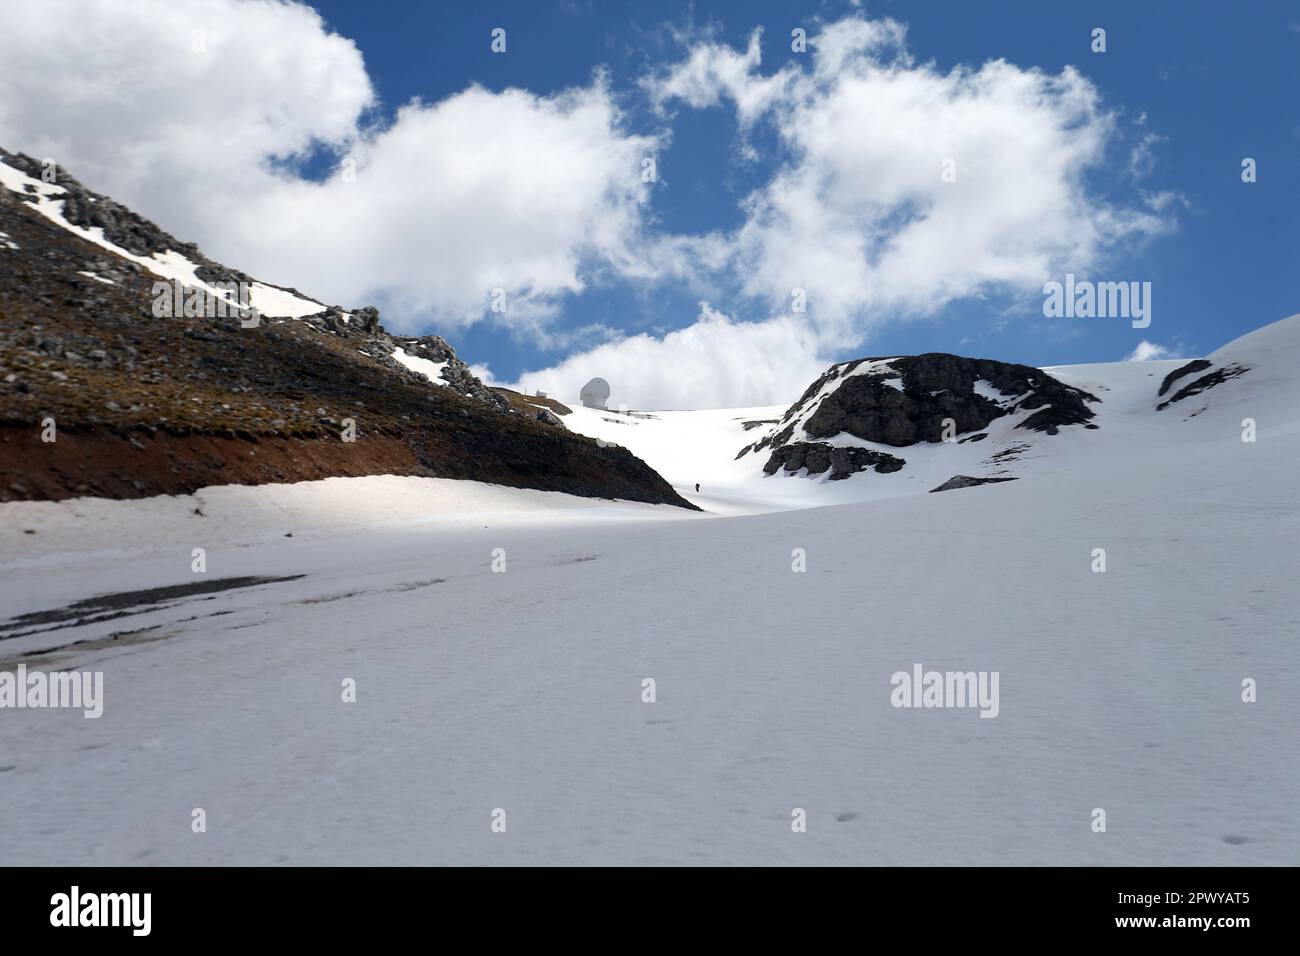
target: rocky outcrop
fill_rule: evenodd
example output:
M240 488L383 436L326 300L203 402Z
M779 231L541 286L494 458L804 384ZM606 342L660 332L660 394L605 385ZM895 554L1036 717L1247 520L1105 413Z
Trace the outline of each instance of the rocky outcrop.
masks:
M355 310L349 315L337 307L330 307L322 312L304 317L299 320L323 332L364 343L367 352L377 361L391 369L394 373L422 383L429 382L425 373L412 370L392 356L399 346L406 354L441 365L438 384L446 386L459 394L482 402L499 411L512 411L509 403L481 381L457 355L451 345L440 336L392 336L382 327L379 311L373 307L364 307Z
M382 331L379 312L375 307L363 307L354 311L349 325L353 325L364 334L375 334Z
M1174 382L1186 376L1212 367L1213 362L1203 359L1197 359L1171 372L1163 379L1158 391L1158 396L1164 396Z
M59 166L46 164L20 153L10 153L0 150L0 159L31 177L60 187L66 191L58 197L63 202L62 215L71 224L84 228L100 228L106 240L136 255L147 256L173 249L189 257L198 255L198 248L192 243L182 243L149 221L109 198L88 190Z
M846 436L899 448L925 442L979 440L991 422L1014 413L1031 411L1016 427L1056 435L1061 427L1073 425L1095 428L1091 421L1095 414L1087 403L1100 401L1095 396L1061 382L1041 370L1032 367L941 353L929 353L917 356L886 359L862 359L834 366L813 383L767 436L740 452L772 450L765 471L770 474L796 460L800 452L784 450Z
M1009 476L1003 477L974 477L963 475L958 475L949 479L939 486L931 490L932 493L964 488L993 483L997 483L1018 480L1016 477Z
M1195 379L1177 391L1172 397L1157 405L1157 411L1196 395L1224 382L1237 377L1249 371L1248 367L1237 364L1231 364L1216 369ZM1172 383L1182 377L1212 367L1212 363L1205 360L1197 360L1169 374L1163 382L1159 394L1163 395Z
M548 409L538 409L534 419L540 423L562 428L565 427L561 419Z
M507 412L511 410L508 402L478 379L443 338L436 335L415 337L392 337L393 344L403 349L407 354L444 365L439 375L442 381L458 393L485 403L498 410Z
M34 178L62 188L63 192L56 197L62 202L61 215L72 225L86 229L99 228L105 240L135 255L147 257L173 250L195 264L197 277L206 282L254 282L248 275L207 259L195 244L180 241L149 220L110 198L89 190L59 165L49 166L29 156L0 149L0 160ZM36 201L36 195L27 195L28 201Z
M830 471L830 480L842 480L857 472L870 468L879 473L889 473L901 470L905 464L905 460L883 453L854 446L835 446L825 443L796 442L781 447L775 450L764 467L765 473L771 475L781 468L790 473L806 468L809 474L817 475Z

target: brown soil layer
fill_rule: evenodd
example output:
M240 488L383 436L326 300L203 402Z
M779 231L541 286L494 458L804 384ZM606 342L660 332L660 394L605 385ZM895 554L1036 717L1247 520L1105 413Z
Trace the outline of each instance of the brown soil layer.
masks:
M468 430L455 433L432 431L414 441L382 435L345 442L337 438L241 437L194 433L179 435L133 431L125 434L103 428L86 431L58 430L54 443L41 442L39 426L21 428L0 426L0 500L56 500L80 496L135 498L161 494L187 494L211 485L286 482L384 474L472 479L516 487L538 488L581 495L645 500L644 474L602 449L566 450L561 439L548 449L534 448L512 460L466 454L464 450L491 438Z
M50 222L7 189L0 188L0 227L19 248L0 251L0 501L97 495L116 498L191 492L212 484L251 484L379 474L436 476L692 508L656 472L624 449L601 447L595 441L430 382L391 361L392 341L382 329L334 334L300 320L264 318L257 328L242 328L237 317L156 318L152 308L154 275ZM43 421L55 421L56 441L41 442ZM351 422L357 441L341 440ZM111 285L78 273L93 272Z

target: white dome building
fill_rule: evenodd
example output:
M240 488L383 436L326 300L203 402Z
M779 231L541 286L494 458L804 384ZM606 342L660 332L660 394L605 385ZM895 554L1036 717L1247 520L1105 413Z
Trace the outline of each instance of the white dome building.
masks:
M580 397L581 402L584 407L605 409L611 392L609 384L602 378L592 378L581 390Z

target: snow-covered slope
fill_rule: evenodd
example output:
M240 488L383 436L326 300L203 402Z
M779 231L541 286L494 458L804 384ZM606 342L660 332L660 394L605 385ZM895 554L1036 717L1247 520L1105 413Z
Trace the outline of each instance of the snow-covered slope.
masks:
M563 419L572 430L626 447L656 469L688 500L717 514L750 513L837 504L928 492L954 476L1030 478L1080 468L1101 460L1121 471L1132 458L1146 459L1194 444L1242 446L1242 419L1254 418L1259 436L1276 436L1300 427L1300 316L1289 317L1236 340L1208 356L1204 368L1180 376L1160 395L1161 384L1173 373L1190 365L1186 360L1114 363L1044 368L1058 382L1090 394L1091 426L1064 425L1053 435L1020 427L1040 408L1019 408L977 431L987 437L971 442L970 433L958 432L953 442L920 442L900 447L841 434L828 442L867 449L904 459L907 464L891 474L865 471L837 481L825 474L763 474L766 452L735 455L764 436L806 421L812 409L846 379L833 380L797 408L781 406L716 410L619 413L578 407ZM1183 388L1226 368L1232 374L1187 397L1165 405ZM881 374L890 360L877 360L855 367L849 375ZM988 390L989 398L1014 404L1017 399Z
M1097 429L1057 436L1017 463L1029 479L966 491L730 518L430 479L339 479L293 486L209 490L194 498L0 505L0 596L12 617L0 625L0 665L103 671L104 716L88 721L77 711L6 710L0 724L0 815L12 821L5 860L16 863L476 863L1293 864L1300 856L1295 741L1300 734L1300 613L1292 581L1300 519L1293 488L1300 444L1293 359L1300 326L1293 318L1227 346L1208 361L1251 369L1157 411L1159 383L1176 368L1137 364L1052 370L1100 397ZM739 447L781 409L662 413L635 419L581 408L568 421L638 449L683 489L698 473L714 510L791 508L901 479L870 473L835 482L773 476L715 451ZM998 715L891 707L892 675L915 667L999 673ZM1240 418L1259 418L1257 442L1241 442ZM207 811L207 833L191 832L192 808ZM807 811L807 833L791 832L794 809ZM191 571L194 547L206 548L206 572ZM1259 681L1257 702L1241 700L1245 679ZM357 702L341 701L344 679L356 680ZM1095 808L1107 812L1107 833L1092 832ZM497 808L507 813L505 834L490 829ZM1106 549L1107 572L1095 573L1096 548ZM645 679L655 680L655 702L642 701Z
M746 422L772 423L784 412L785 406L689 411L662 411L626 414L576 406L561 419L569 429L608 443L624 446L660 473L680 495L705 510L719 514L741 514L801 507L812 507L833 502L826 489L814 488L811 482L800 488L791 483L783 487L763 482L761 472L749 461L737 461L734 455L768 424L762 424L746 429ZM693 489L697 482L701 487L698 493ZM841 500L855 500L851 494Z
M4 859L11 864L1140 864L1294 864L1300 857L1295 741L1300 738L1300 614L1293 581L1300 516L1293 493L1300 435L1284 430L1249 446L1211 437L1166 444L1116 470L1101 457L1027 480L958 492L729 519L584 501L537 512L538 492L437 491L458 514L394 527L382 512L358 523L348 503L372 501L378 479L331 479L329 494L303 485L298 506L252 502L285 489L262 487L177 500L166 517L150 501L1 505L0 599L10 615L48 613L0 623L0 665L102 671L104 716L87 721L79 711L22 709L0 712L0 818L9 820ZM892 674L915 667L1000 673L998 717L982 720L974 709L918 710L891 707ZM157 587L183 590L97 600L58 616L77 600ZM192 548L207 547L207 573L191 572ZM1258 680L1258 702L1241 701L1244 679ZM192 809L206 810L207 833L192 833ZM807 833L791 832L794 808L807 811ZM1107 573L1093 573L1095 548L1107 549ZM1092 832L1094 808L1106 811L1107 833ZM356 703L341 701L344 679L356 680ZM506 811L506 833L490 829L497 808ZM642 702L644 680L655 680L655 702ZM807 571L793 572L794 549L803 549Z
M737 453L774 429L787 407L627 414L578 408L564 418L570 428L631 449L712 514L433 478L361 477L296 484L208 488L188 497L0 503L0 672L72 670L103 674L102 716L87 720L80 709L0 708L0 807L6 864L1295 864L1300 858L1300 764L1293 755L1300 730L1295 470L1300 457L1300 316L1239 339L1199 361L1049 368L1052 379L1086 393L1090 416L1050 434L1017 427L1042 406L994 417L980 442L853 445L907 459L894 473L765 475L762 455ZM999 675L995 719L972 708L895 708L895 675L918 669ZM1001 470L1021 479L944 494L925 494L955 473L984 477ZM1009 396L979 382L974 393L999 404ZM206 832L192 829L196 807L206 812ZM555 428L537 441L570 442Z

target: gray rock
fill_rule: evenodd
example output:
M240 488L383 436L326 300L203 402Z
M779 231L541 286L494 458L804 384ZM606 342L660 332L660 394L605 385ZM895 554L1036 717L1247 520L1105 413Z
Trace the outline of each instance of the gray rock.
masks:
M932 493L987 484L1018 480L1014 477L974 477L962 475L956 475L930 491Z
M392 337L392 344L401 348L408 354L440 364L445 363L439 375L447 385L460 394L479 400L502 412L512 413L509 403L505 398L483 384L457 355L452 347L441 336L430 335L415 337ZM390 359L393 365L405 369L400 364Z
M373 307L362 307L352 312L352 323L356 324L357 329L363 333L372 334L380 329L380 316L378 310Z
M1092 429L1094 413L1087 403L1100 401L1095 396L1061 382L1039 369L990 360L965 358L944 353L929 353L892 359L873 369L853 375L864 362L881 362L877 359L861 359L833 366L806 390L780 421L785 424L738 453L738 458L752 451L771 450L765 470L769 475L782 467L794 472L805 466L814 474L830 469L835 479L869 468L894 471L893 465L865 457L866 449L834 449L824 441L845 433L869 442L901 448L965 434L959 441L984 439L989 423L1014 412L1031 411L1018 427L1054 435L1064 426L1079 424ZM991 391L975 388L981 381L989 384ZM946 435L946 420L952 420L951 435Z
M565 428L561 419L548 409L539 409L534 419L540 423Z
M791 474L805 468L811 474L822 474L829 470L831 480L842 480L850 475L870 468L879 473L893 473L904 467L906 460L884 453L858 447L839 447L824 443L796 442L775 449L764 467L765 474L772 475L780 468Z

